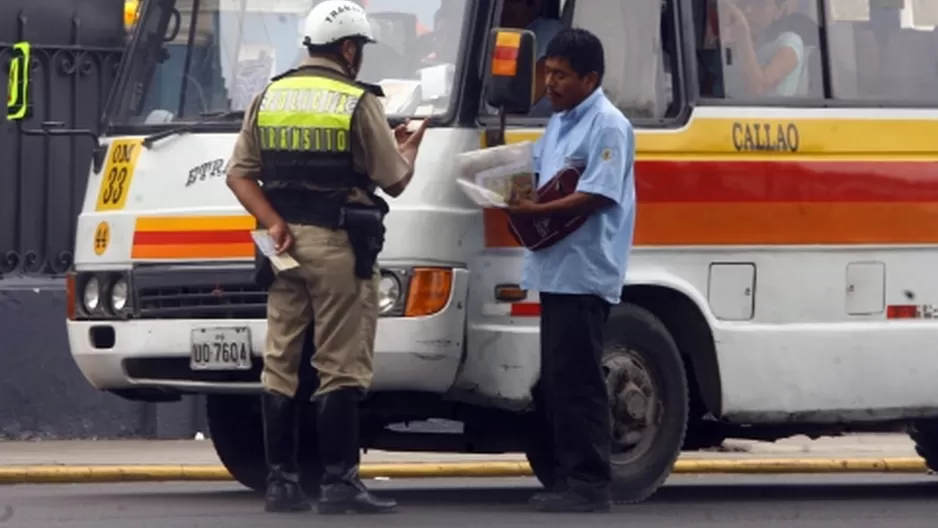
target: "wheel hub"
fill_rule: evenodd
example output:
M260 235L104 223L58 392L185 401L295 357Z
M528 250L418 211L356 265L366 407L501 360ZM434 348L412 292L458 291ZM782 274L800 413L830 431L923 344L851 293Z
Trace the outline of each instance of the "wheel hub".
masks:
M613 354L607 347L607 356L604 362L613 433L613 453L626 453L633 457L638 457L650 446L657 433L661 412L662 403L657 395L657 388L644 363L636 352L623 347L615 347Z

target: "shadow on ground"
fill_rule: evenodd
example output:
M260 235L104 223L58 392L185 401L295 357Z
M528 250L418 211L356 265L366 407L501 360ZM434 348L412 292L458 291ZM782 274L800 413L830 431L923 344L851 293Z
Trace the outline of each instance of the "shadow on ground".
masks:
M701 504L763 502L775 502L890 501L919 501L938 497L938 482L890 483L886 484L864 483L806 483L802 481L797 483L769 484L721 484L693 483L671 484L661 489L644 504L654 505L671 504ZM403 506L459 506L518 505L526 503L529 497L539 489L528 484L507 487L457 486L434 487L423 482L402 489L371 485L372 489L384 496L395 498ZM261 502L261 495L235 487L223 490L199 489L180 491L177 485L174 490L162 492L159 487L142 491L138 488L125 492L108 490L108 499L128 499L135 502L163 502L169 504L191 504L208 500L240 504ZM69 500L100 500L101 495L96 493L70 495Z

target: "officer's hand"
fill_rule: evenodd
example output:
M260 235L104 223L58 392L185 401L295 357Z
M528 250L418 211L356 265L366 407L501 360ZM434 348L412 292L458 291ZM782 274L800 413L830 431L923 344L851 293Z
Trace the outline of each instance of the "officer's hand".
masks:
M412 133L401 143L399 143L401 151L411 150L417 150L422 142L425 132L429 124L429 119L424 119L421 123L417 130Z
M275 248L278 255L290 250L294 242L292 234L287 226L286 222L280 221L271 227L268 231L275 244Z
M393 129L393 133L396 141L399 146L403 144L412 134L411 132L407 130L410 122L409 120L404 123L399 125Z

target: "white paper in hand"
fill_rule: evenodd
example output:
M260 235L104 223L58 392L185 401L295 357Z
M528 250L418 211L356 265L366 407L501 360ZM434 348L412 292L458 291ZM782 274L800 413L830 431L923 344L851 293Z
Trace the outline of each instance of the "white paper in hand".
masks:
M533 161L533 143L527 141L518 143L487 148L461 153L456 156L457 164L457 180L462 191L477 204L483 207L507 207L506 202L512 195L533 199L537 196L532 196L535 183Z
M272 266L278 271L283 271L299 267L299 264L293 257L286 253L278 256L275 242L267 230L252 230L251 235L255 243L260 250L270 261Z
M504 200L502 196L495 192L470 182L458 178L457 182L462 188L466 195L470 197L476 204L482 207L489 207L506 208L507 204Z

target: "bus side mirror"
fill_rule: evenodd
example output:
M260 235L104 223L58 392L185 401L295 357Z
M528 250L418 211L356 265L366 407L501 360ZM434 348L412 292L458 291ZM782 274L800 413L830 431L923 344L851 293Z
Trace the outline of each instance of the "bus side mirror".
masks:
M18 121L28 118L31 113L31 107L29 103L29 87L31 51L30 44L26 42L20 42L13 45L11 61L9 67L7 113L6 113L8 121Z
M487 60L485 93L487 104L498 109L503 113L528 114L532 105L535 92L536 51L536 39L533 31L508 28L494 28L490 33L488 50L492 50Z

